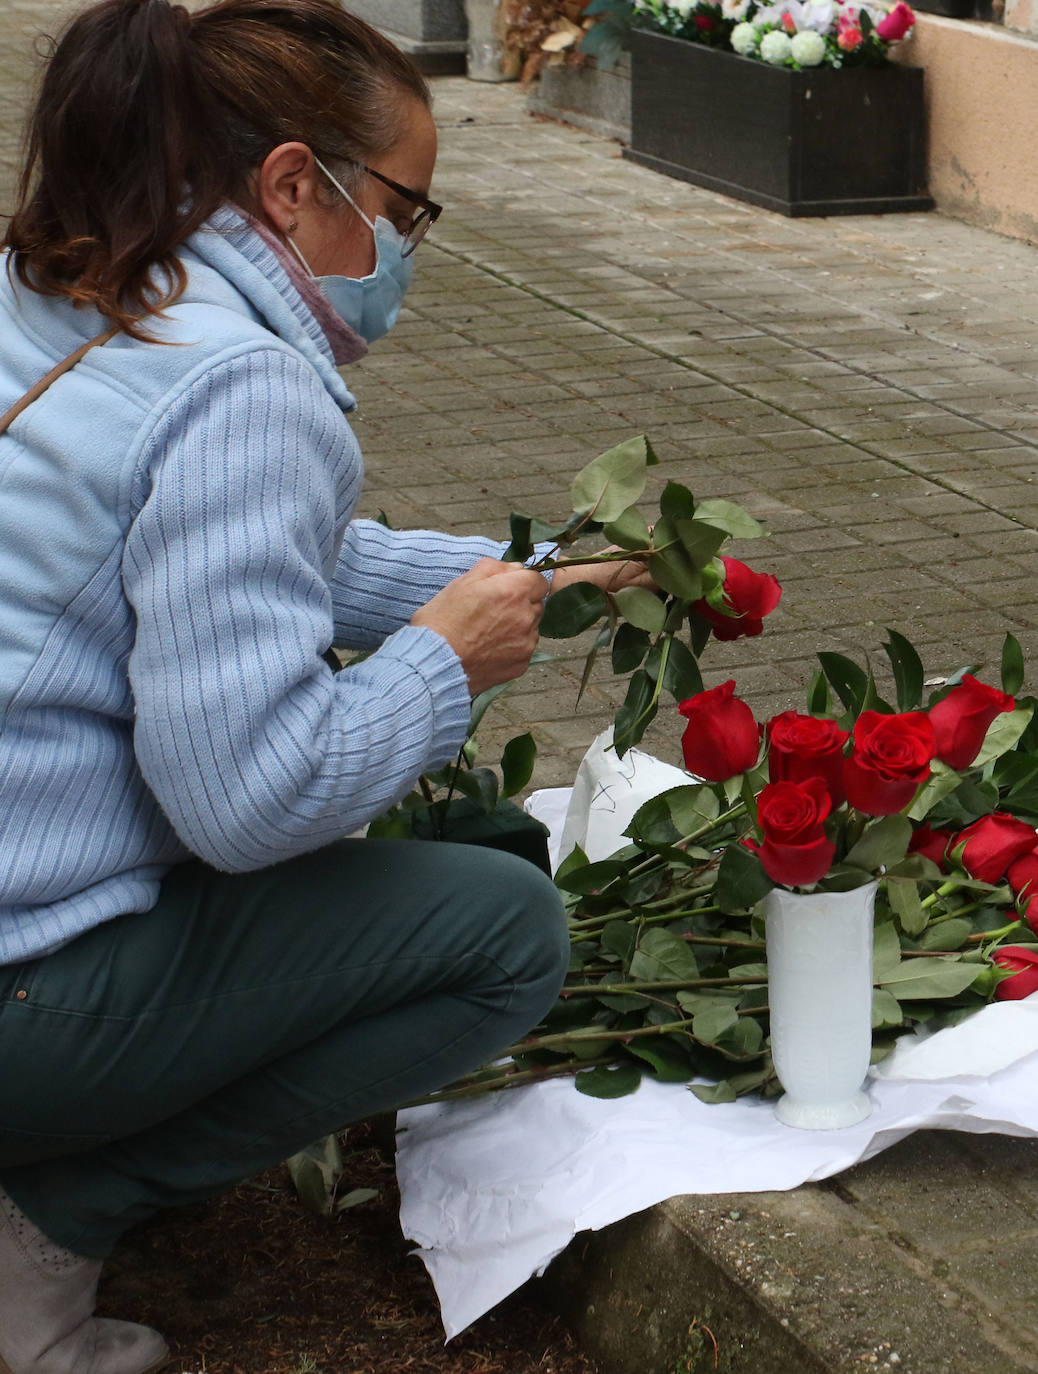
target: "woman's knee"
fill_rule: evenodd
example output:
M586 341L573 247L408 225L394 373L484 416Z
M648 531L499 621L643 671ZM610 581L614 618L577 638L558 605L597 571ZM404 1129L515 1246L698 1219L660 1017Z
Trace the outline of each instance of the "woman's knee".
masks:
M484 932L494 941L496 958L507 964L516 982L547 998L546 1010L557 994L569 964L570 946L567 922L560 892L551 879L528 861L500 851L484 850L481 857L482 879L474 889L483 912Z

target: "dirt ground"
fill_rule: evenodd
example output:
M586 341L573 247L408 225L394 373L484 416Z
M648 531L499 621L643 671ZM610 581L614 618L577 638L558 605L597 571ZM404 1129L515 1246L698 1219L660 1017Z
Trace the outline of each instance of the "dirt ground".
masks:
M595 1374L595 1367L578 1351L559 1321L540 1304L533 1285L515 1295L445 1347L434 1291L421 1262L411 1256L398 1224L398 1196L391 1157L370 1126L352 1127L344 1147L347 1188L378 1188L378 1197L328 1221L303 1210L285 1169L272 1171L209 1203L169 1212L127 1235L106 1268L98 1312L148 1323L162 1331L174 1351L173 1374L432 1374Z

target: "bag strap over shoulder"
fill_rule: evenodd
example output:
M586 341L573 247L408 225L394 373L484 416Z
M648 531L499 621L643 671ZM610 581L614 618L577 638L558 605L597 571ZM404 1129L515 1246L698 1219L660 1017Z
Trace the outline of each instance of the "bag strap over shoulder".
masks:
M73 368L93 347L102 345L119 333L120 329L116 326L90 339L62 360L32 387L0 417L0 436L4 433L18 416L47 390L56 379Z

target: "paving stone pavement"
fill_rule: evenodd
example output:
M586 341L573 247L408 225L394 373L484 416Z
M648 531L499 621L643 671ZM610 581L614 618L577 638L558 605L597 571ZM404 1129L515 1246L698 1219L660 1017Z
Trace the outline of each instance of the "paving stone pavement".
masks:
M520 90L443 77L433 82L442 141L435 191L446 211L419 255L416 283L397 327L348 377L362 404L357 424L369 470L365 513L384 509L393 524L506 534L508 511L564 515L569 478L601 449L645 431L662 457L649 491L673 477L704 496L736 498L768 524L769 540L736 551L783 582L785 597L760 638L711 648L703 662L709 684L733 674L761 716L799 703L820 648L877 655L887 625L911 637L935 676L971 662L995 672L1004 633L1017 634L1030 661L1038 660L1038 251L934 215L786 220L623 162L618 145L526 114ZM783 1195L694 1200L682 1210L652 1209L634 1243L645 1277L611 1289L613 1258L631 1235L609 1236L598 1305L677 1312L683 1330L694 1317L721 1339L721 1369L898 1367L914 1373L1037 1369L1038 1146L1028 1141L926 1136L907 1142L831 1184ZM501 703L486 751L519 729L532 728L540 744L539 783L567 783L590 737L607 724L618 685L599 670L578 709L579 654L566 643L559 662L535 667ZM0 207L10 204L34 34L69 12L64 0L4 0L0 12ZM657 1373L711 1367L688 1345L674 1355L672 1322L650 1356L646 1336L627 1365L621 1337L599 1349L604 1366ZM684 1256L685 1298L665 1286L653 1260L676 1249ZM647 737L656 753L675 759L679 724L669 715ZM591 1290L576 1286L577 1320L594 1346ZM700 1289L715 1305L694 1306Z

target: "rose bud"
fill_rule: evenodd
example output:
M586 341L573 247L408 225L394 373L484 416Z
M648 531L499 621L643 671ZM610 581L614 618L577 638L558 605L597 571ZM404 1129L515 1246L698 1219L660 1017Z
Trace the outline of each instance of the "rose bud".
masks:
M748 704L734 695L735 681L730 680L720 686L703 692L679 704L679 712L689 721L681 740L685 766L689 772L709 781L721 782L744 772L756 763L759 753L760 729Z
M958 851L962 845L959 862L968 875L979 881L992 884L999 882L1010 866L1027 854L1035 847L1035 827L1005 813L994 812L982 817L958 833L952 843L951 850Z
M996 950L992 956L993 962L1000 968L1011 970L1015 976L1000 981L995 990L995 1000L1015 1000L1027 997L1038 989L1038 950L1020 946L1006 946Z
M915 22L915 15L911 8L903 0L899 1L878 24L875 31L878 37L885 42L893 43L902 40L912 29Z
M741 561L724 556L725 579L723 589L723 599L731 614L716 610L704 597L693 603L693 609L709 622L717 639L721 641L729 641L745 636L758 636L763 630L763 618L778 605L781 595L781 586L773 575L757 573Z
M948 828L940 829L932 829L927 822L915 827L907 849L908 854L917 853L930 860L946 871L948 849L954 838L955 832Z
M825 782L821 778L812 777L800 782L768 783L758 797L758 821L764 837L757 854L766 873L774 882L791 887L811 884L823 877L831 865L835 852L835 844L825 836L824 823L832 808Z
M844 760L843 779L847 798L852 806L870 815L881 816L899 812L910 803L920 785L929 778L934 749L933 728L926 714L919 712L885 715L872 710L862 712L854 727L854 747L851 756Z
M964 675L962 682L931 708L928 713L934 732L936 747L935 757L958 772L968 768L980 751L989 726L996 716L1015 709L1015 699L1004 692L981 683L969 675Z
M833 720L806 715L790 710L777 715L767 725L769 777L771 782L801 781L808 777L820 777L825 781L834 808L844 800L842 776L844 747L850 734L839 728Z
M1006 871L1006 877L1016 898L1038 899L1038 841L1036 846L1010 864Z

